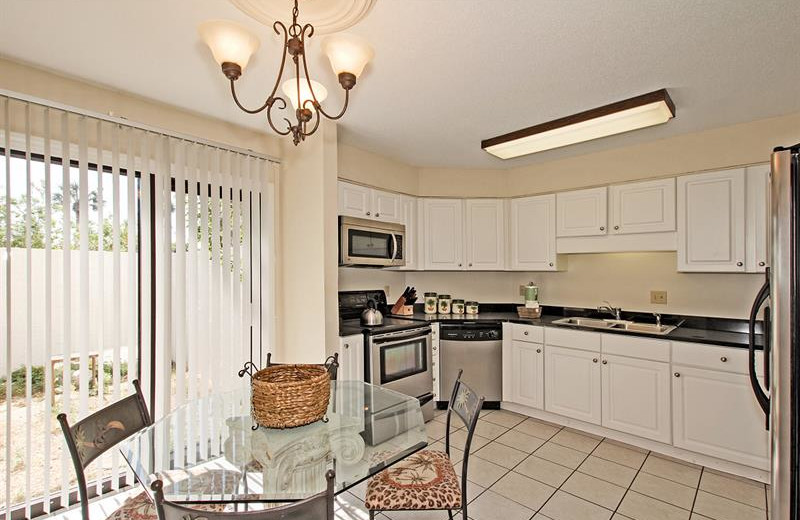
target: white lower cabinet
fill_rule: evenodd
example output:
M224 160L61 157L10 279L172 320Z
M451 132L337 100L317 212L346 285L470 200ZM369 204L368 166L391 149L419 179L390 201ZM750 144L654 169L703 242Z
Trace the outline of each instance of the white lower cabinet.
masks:
M339 344L339 368L337 376L337 380L349 380L364 381L364 337L360 334L340 337Z
M748 375L704 369L673 364L672 390L673 406L673 442L675 446L764 470L769 470L769 436L765 426L765 418L754 397Z
M668 363L610 355L603 355L602 360L602 426L662 442L669 443L671 439L670 411L670 367Z
M601 424L601 372L598 353L555 346L547 344L545 350L545 410L554 413L591 423Z
M544 408L544 348L543 344L512 340L511 345L511 401L534 408L540 409Z

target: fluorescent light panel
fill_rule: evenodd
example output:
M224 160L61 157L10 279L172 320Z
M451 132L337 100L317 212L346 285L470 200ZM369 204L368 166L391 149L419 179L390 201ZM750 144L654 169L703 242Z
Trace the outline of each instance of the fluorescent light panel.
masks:
M482 141L481 145L484 150L502 159L507 159L574 144L664 123L675 116L675 107L666 90L663 89L615 103Z

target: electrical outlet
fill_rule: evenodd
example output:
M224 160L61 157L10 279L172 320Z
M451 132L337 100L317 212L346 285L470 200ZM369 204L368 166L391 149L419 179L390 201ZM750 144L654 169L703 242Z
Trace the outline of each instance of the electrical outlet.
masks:
M650 291L650 300L651 304L667 304L667 291Z

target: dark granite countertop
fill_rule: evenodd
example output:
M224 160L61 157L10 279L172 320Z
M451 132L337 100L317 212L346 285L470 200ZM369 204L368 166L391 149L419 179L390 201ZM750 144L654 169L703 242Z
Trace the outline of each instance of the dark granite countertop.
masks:
M660 335L614 330L598 330L593 328L554 324L555 320L568 316L587 316L598 317L593 309L582 309L544 306L542 318L535 319L520 318L515 309L516 305L498 304L482 304L481 308L486 310L476 315L426 315L421 308L411 316L391 316L395 318L444 323L453 322L507 322L590 331L695 343L720 345L741 348L748 348L747 320L691 316L663 315L662 322L667 324L683 321L682 325L668 334ZM640 321L652 321L652 317L649 313L623 312L622 318ZM363 329L355 327L341 327L340 336L362 333ZM762 334L756 334L756 345L761 350L763 343ZM760 322L756 331L761 332Z

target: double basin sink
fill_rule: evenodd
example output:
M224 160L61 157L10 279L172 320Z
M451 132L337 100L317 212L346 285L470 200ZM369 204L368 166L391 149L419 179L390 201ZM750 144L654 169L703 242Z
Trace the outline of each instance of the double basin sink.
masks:
M568 317L554 320L552 324L591 328L602 330L607 330L622 331L660 335L664 335L668 334L677 328L681 324L672 325L645 323L625 320L605 319L588 318L578 317Z

